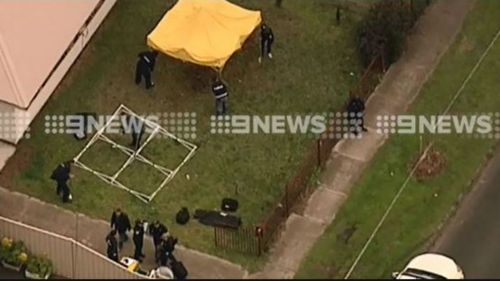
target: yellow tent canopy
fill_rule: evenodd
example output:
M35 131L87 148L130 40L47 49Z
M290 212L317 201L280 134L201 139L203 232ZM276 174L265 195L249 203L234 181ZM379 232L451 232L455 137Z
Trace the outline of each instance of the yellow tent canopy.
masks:
M167 12L155 28L147 37L147 45L154 49L181 60L211 67L222 68L235 51L239 50L246 39L261 22L261 16L260 11L247 10L224 0L179 0L172 9Z

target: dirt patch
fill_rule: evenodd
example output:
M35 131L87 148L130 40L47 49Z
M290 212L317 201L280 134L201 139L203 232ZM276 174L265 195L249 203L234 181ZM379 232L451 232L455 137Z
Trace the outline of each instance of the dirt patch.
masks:
M344 229L343 232L337 235L337 240L341 241L345 244L349 244L348 243L350 239L357 229L356 223Z
M337 274L338 272L335 266L324 266L318 265L316 270L319 272L323 272L325 273L321 275L327 276L327 278L333 279L338 278Z
M461 53L468 53L474 50L475 48L474 43L465 36L464 36L460 42L458 49L458 52Z
M439 174L447 165L447 160L444 154L434 149L428 151L425 157L420 163L417 168L415 172L415 176L418 181L423 181L433 177ZM414 166L418 160L418 159L414 161L412 166Z
M32 159L33 151L28 145L21 145L17 147L16 152L8 160L3 169L0 173L0 182L2 183L2 187L6 188L11 189L13 183L12 182L14 178L15 178L23 171L29 166L30 159Z

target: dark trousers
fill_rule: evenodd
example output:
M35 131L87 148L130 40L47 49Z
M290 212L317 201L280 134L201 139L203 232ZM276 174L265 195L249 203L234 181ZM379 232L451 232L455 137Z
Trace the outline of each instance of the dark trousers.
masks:
M128 241L128 234L127 236L126 232L118 232L119 236L118 243L118 245L120 249L123 247L123 243L127 241Z
M153 237L153 240L155 252L155 260L158 265L160 259L159 254L159 249L161 242L161 238L156 239L158 238Z
M365 127L364 126L364 119L363 115L359 115L362 113L349 113L349 117L348 118L350 130L352 132L355 134L357 134L362 131Z
M151 69L150 71L149 67L142 65L144 64L140 61L139 60L136 67L135 82L138 86L141 83L142 79L142 77L144 77L146 85L146 89L153 87L152 76Z
M120 262L118 260L118 253L116 251L108 250L107 253L108 258L116 262Z
M58 196L62 196L62 184L58 182L57 185L56 189L56 193Z
M140 142L143 134L143 131L139 132L141 133L132 132L132 145L135 150L138 150L140 146Z
M272 45L273 42L270 40L261 40L261 56L267 55L267 54L271 53Z
M63 203L66 203L70 201L70 195L71 193L68 185L64 182L58 182L57 185L57 195L61 197Z
M134 241L135 248L134 255L134 259L139 260L144 256L142 252L143 246L143 242Z
M161 252L160 263L159 261L161 267L162 266L167 266L168 264L168 262L171 258L172 253L170 252L163 252L162 254Z
M227 113L228 111L228 96L221 98L216 98L215 102L216 104L216 115L223 115Z

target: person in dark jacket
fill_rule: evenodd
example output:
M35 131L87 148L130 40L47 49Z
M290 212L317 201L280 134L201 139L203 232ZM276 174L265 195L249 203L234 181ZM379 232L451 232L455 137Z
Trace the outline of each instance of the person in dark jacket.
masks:
M138 60L136 66L135 82L138 86L141 83L143 76L145 80L146 89L150 89L150 88L154 87L154 83L152 80L152 73L154 69L156 60L158 53L157 51L146 51L138 54Z
M153 239L154 247L157 248L159 244L160 246L161 240L163 235L168 232L168 228L158 220L156 220L149 228L149 233L152 237Z
M142 258L146 257L145 256L142 252L143 247L144 233L144 226L142 221L136 219L135 224L133 231L133 240L135 248L134 256L134 260L135 259L141 262L142 262Z
M131 230L131 226L130 221L127 214L124 212L122 212L120 208L117 208L113 213L111 219L111 228L113 228L118 232L119 236L119 241L118 245L119 249L121 249L123 245L124 242L128 241L128 237L127 232Z
M272 58L272 45L274 41L274 35L272 29L265 23L261 25L261 30L260 34L261 38L261 53L259 57L259 63L261 63L262 57L263 56L267 55L271 60Z
M160 251L159 251L162 240L162 236L163 236L168 233L168 228L157 220L149 227L149 234L152 236L154 245L156 262L159 263L160 257Z
M167 265L169 260L173 254L176 245L178 241L178 239L173 237L173 236L168 235L168 237L165 237L162 241L161 245L160 246L160 264L161 266L165 266Z
M68 181L72 177L71 172L71 166L74 161L70 160L62 163L57 166L53 171L51 175L51 179L57 182L56 190L56 194L62 198L62 202L65 203L71 201L71 192L67 183Z
M216 77L212 85L212 91L215 97L216 115L223 115L227 113L228 111L228 93L226 85L223 83L219 77Z
M348 114L349 123L352 132L353 130L356 135L361 131L362 131L366 132L367 130L365 126L364 125L364 114L365 106L364 102L359 96L355 95L350 101L347 108Z
M108 235L107 235L105 240L107 245L107 254L108 258L116 262L118 262L118 245L116 237L116 230L112 229Z

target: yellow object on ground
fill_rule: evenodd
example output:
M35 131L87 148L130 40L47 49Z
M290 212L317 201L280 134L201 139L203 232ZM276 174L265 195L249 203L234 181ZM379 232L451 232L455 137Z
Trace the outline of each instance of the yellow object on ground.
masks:
M167 12L156 27L147 37L147 45L154 49L181 60L205 66L222 68L235 51L239 50L246 39L261 22L261 15L260 11L247 10L224 0L179 0L172 9Z
M139 261L136 260L128 257L122 257L120 261L120 263L126 266L128 270L128 271L132 272L136 272L139 268Z

